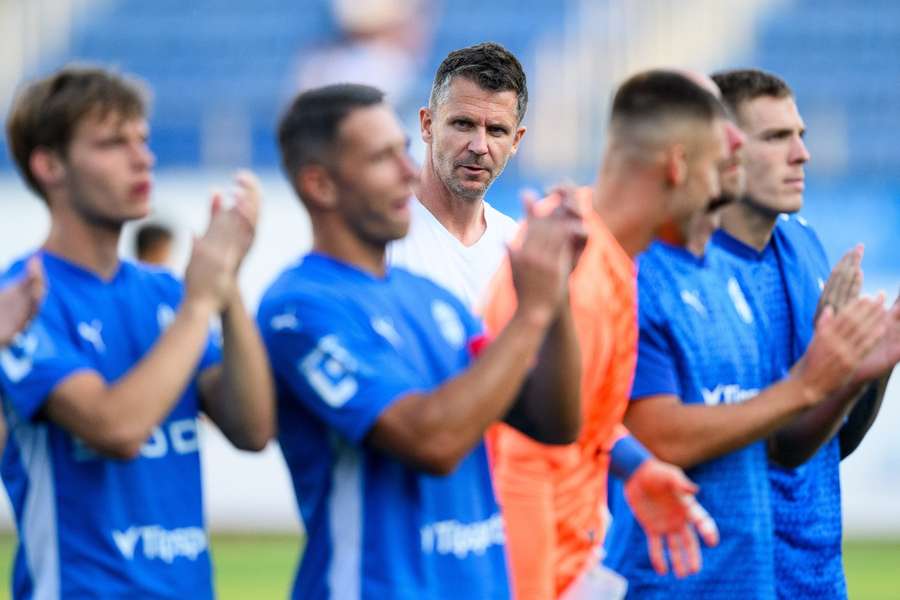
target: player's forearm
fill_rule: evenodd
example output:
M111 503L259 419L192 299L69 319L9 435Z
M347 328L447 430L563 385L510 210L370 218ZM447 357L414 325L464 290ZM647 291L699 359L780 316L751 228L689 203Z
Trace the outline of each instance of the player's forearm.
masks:
M172 409L186 388L205 347L208 334L212 306L185 300L169 327L150 351L135 367L114 383L108 384L98 376L76 375L64 382L53 392L46 406L49 417L95 450L117 458L130 458L136 455L153 430Z
M506 420L527 435L542 443L559 444L571 443L577 438L581 424L580 384L581 380L581 355L571 310L567 302L548 332L542 345L537 362L527 379L521 393Z
M777 430L770 439L769 448L769 456L775 462L786 467L795 467L801 465L814 455L817 450L835 435L848 414L865 390L866 386L858 384L842 388L815 405L804 410Z
M805 404L797 401L801 384L794 379L787 379L772 386L745 402L710 406L698 404L684 404L678 399L668 402L653 398L632 402L625 416L625 425L659 459L686 469L745 447L755 442L768 437L803 410Z
M369 442L432 474L448 474L482 440L485 430L509 411L536 357L547 330L547 322L517 313L500 334L469 368L431 392L410 394L397 401L381 416L370 434Z
M262 450L274 435L275 427L273 385L269 366L259 333L246 311L240 297L237 293L222 315L224 349L222 365L213 369L208 377L204 374L202 387L204 410L236 447L246 450Z
M890 377L889 373L868 386L861 398L857 401L840 431L841 459L846 458L857 448L873 424L880 410Z

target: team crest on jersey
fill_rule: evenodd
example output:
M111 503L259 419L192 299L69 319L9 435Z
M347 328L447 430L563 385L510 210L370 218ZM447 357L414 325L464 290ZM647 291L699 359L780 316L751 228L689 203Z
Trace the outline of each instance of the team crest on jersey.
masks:
M102 322L94 318L90 323L84 322L80 322L77 327L77 332L83 339L91 344L97 353L105 353L106 347L102 335Z
M735 278L731 277L728 282L727 287L729 295L738 314L743 321L748 324L753 323L753 315L748 302L739 284Z
M157 318L158 326L161 332L166 331L175 318L175 312L173 308L167 304L162 303L157 306Z
M462 347L465 341L465 330L458 314L449 304L441 300L433 300L431 307L432 316L442 335L450 346L457 349Z
M681 298L684 303L692 308L701 316L705 318L708 316L706 308L700 299L698 294L695 291L681 290Z

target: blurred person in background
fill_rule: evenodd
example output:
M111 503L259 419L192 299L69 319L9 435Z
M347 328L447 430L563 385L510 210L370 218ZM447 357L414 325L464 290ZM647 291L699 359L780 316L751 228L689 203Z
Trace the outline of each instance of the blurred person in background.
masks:
M279 438L290 471L308 539L294 584L294 598L446 598L509 599L503 525L490 480L483 432L501 418L533 437L549 443L567 443L575 438L579 426L578 377L578 348L566 297L566 280L576 260L579 241L583 241L580 221L565 211L529 219L530 231L521 248L510 255L520 301L508 327L485 347L482 328L460 300L431 281L385 263L386 244L404 236L409 228L411 195L418 171L407 154L408 140L381 91L367 85L342 84L304 92L289 106L278 128L284 172L312 219L314 249L279 276L263 297L258 318L275 375L278 392ZM557 391L551 400L543 390Z
M665 544L676 575L683 577L701 570L696 528L709 546L719 541L714 523L693 497L697 489L678 468L656 459L621 425L633 377L637 351L637 309L635 256L646 248L666 223L686 218L707 207L719 194L718 168L728 155L723 123L725 111L715 97L678 72L650 71L632 76L618 88L613 103L608 144L594 191L580 190L581 209L589 232L587 247L570 281L570 294L583 358L581 388L584 426L576 444L554 448L534 443L508 428L499 427L491 441L494 480L506 523L515 597L525 599L618 597L625 591L621 580L597 563L605 533L606 481L610 470L624 481L625 495L645 531L651 562L659 573L668 572ZM489 330L498 331L511 315L517 299L506 262L494 283L484 312Z
M172 231L168 226L158 223L147 223L139 227L135 235L135 257L141 262L153 265L167 267L171 265L172 251L174 236Z
M302 90L346 82L355 82L378 87L384 91L389 101L404 114L416 105L412 95L425 59L428 55L432 38L434 3L421 0L331 0L332 12L342 37L325 46L305 50L298 71L296 88Z
M767 467L766 438L789 420L839 387L879 339L873 325L880 317L880 307L873 300L861 300L832 321L822 322L805 356L787 378L764 390L772 380L765 345L764 315L756 296L745 291L752 284L715 250L707 251L708 242L719 225L721 207L743 195L743 169L740 162L743 136L732 122L724 120L730 155L720 166L721 194L718 201L696 213L664 224L656 241L639 258L639 349L634 383L624 423L658 457L681 467L700 488L698 498L718 524L722 543L703 552L703 569L699 574L683 580L658 577L643 551L645 536L619 494L610 493L614 517L608 537L605 564L627 578L629 598L774 598L776 591L773 558L773 527ZM690 78L719 97L719 90L708 77L690 72ZM851 253L843 263L849 265L854 258Z
M767 318L767 353L773 361L772 382L784 378L807 350L818 322L849 309L860 289L852 272L858 269L861 249L852 251L851 274L840 286L825 286L829 273L828 259L816 234L803 218L795 215L803 206L804 166L810 157L804 142L805 127L789 85L776 76L756 69L725 71L712 76L745 135L746 191L738 201L723 211L723 228L714 234L713 243L723 250L725 257L744 270ZM788 423L769 440L769 469L775 537L774 562L778 598L842 598L847 596L842 560L839 462L858 445L876 417L891 371L900 357L900 298L873 328L885 331L880 342L839 390Z
M0 388L10 432L2 463L3 479L13 505L20 542L12 576L14 598L123 597L210 598L214 597L202 500L197 415L204 410L238 448L260 450L274 431L272 384L259 336L244 308L236 280L238 267L253 241L260 201L258 185L251 173L238 174L234 206L225 210L220 197L213 197L209 228L194 244L184 283L163 272L120 259L117 250L123 224L149 214L154 158L148 146L145 95L139 84L102 68L67 67L24 86L15 99L7 123L8 143L18 168L29 188L45 202L50 213L50 231L36 255L42 259L48 294L33 323L0 356ZM210 320L221 317L222 340L210 335ZM5 276L14 276L28 265L28 256L14 263Z

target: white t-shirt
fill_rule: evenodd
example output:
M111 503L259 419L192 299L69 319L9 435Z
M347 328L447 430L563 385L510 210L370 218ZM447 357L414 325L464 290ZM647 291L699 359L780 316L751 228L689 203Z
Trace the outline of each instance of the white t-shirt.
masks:
M413 197L411 204L411 222L408 235L404 238L389 244L387 256L389 264L403 267L412 272L428 278L455 294L471 309L478 309L489 283L506 253L506 246L515 236L519 226L514 220L484 202L486 229L481 238L472 246L465 246L446 229L425 206Z

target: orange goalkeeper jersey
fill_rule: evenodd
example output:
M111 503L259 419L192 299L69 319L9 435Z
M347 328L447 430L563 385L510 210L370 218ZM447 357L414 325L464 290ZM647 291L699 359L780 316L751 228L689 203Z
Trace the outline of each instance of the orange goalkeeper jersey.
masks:
M570 280L570 299L582 356L582 396L583 427L577 442L563 447L538 444L507 425L496 425L489 433L494 485L504 515L513 591L517 600L542 600L555 598L594 563L597 548L603 542L609 453L614 443L626 432L621 424L627 405L635 367L637 347L636 272L634 263L592 208L590 189L582 188L577 192L588 232L587 246ZM484 309L485 322L492 333L498 332L511 318L517 304L508 260L504 262L492 283ZM554 207L545 201L538 210L548 212Z

